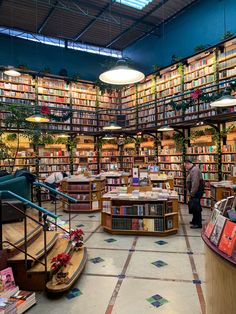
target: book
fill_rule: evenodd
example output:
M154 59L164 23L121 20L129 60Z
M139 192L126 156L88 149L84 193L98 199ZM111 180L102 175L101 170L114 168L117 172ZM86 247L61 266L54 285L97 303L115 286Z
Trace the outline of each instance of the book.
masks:
M11 300L7 298L0 298L0 313L9 314L7 313L12 314L17 314L17 310L16 303L18 303L14 300Z
M16 302L17 314L20 314L24 312L36 303L35 294L35 292L26 291L20 290L9 299Z
M12 268L10 267L7 268L0 271L0 292L1 292L5 291L10 290L16 287L14 278L12 270Z
M9 298L13 295L19 291L19 287L17 286L14 287L14 288L4 291L0 292L0 298Z
M210 219L210 220L207 225L205 231L205 235L208 237L206 238L210 238L211 235L215 225L217 218L220 214L220 211L218 209L214 209L212 212Z
M232 256L235 248L236 238L236 225L235 223L230 221L226 221L222 234L219 244L219 249L223 252L229 256Z
M218 215L212 234L210 238L211 242L215 244L217 246L221 237L222 232L227 219L223 216L222 215Z

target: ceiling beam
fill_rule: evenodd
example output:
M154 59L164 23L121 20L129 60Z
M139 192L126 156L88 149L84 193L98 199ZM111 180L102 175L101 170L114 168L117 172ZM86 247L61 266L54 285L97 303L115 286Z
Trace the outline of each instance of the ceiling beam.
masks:
M90 1L86 0L81 0L83 1L77 0L73 0L74 2L79 4L84 5L88 8L95 9L95 10L99 10L102 8L94 4L88 2ZM115 11L115 8L112 12L112 15L129 20L134 21L134 22L138 21L138 19L134 17L124 13L125 12L120 13ZM151 27L155 26L155 24L150 22L144 21L143 20L143 24L145 24L147 26ZM115 0L111 0L113 3L114 1ZM104 10L103 14L105 12ZM109 1L110 2L110 0Z
M169 1L170 0L163 0L146 13L139 19L126 29L114 38L113 38L111 42L106 45L106 48L109 48L111 46L121 38L128 32L137 26L138 24L143 23L143 20L156 11L162 7L165 3Z
M86 33L94 24L95 22L96 24L97 19L110 7L110 3L106 3L108 4L104 6L102 10L101 9L99 13L98 11L98 14L94 17L92 21L91 21L75 36L74 41L76 41Z
M123 50L130 46L147 37L147 36L154 35L155 35L154 33L156 30L161 28L163 24L167 24L169 22L173 19L174 19L179 15L196 3L200 1L201 0L195 0L193 1L183 8L179 10L173 15L158 25L157 25L154 27L148 32L147 33L140 36L134 41L132 43L125 46L121 49Z
M55 11L59 1L57 0L53 5L49 11L46 17L39 27L37 29L37 33L39 33L40 34L50 19Z

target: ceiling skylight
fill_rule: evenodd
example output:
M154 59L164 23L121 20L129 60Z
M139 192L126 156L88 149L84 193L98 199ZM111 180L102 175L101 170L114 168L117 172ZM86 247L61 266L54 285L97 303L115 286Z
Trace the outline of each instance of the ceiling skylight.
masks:
M136 9L141 10L153 0L115 0L115 2L131 7L132 7Z

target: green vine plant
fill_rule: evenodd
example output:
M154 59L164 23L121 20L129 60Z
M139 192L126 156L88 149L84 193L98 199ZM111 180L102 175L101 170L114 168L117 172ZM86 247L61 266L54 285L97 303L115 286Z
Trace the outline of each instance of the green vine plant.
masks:
M226 40L234 36L234 33L230 31L226 31L222 37L221 36L221 41L222 41Z
M188 138L184 137L182 134L178 133L174 133L172 139L174 140L177 150L182 151L183 151L184 148L188 141Z

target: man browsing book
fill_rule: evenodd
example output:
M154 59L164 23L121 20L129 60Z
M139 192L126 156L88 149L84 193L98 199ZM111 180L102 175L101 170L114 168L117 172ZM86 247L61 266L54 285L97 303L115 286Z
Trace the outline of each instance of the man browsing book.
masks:
M186 178L187 189L189 193L190 198L188 204L189 209L189 213L193 214L193 217L191 222L189 222L193 225L189 228L195 229L200 228L202 228L202 211L201 202L200 202L204 192L204 182L202 174L198 166L194 165L192 161L188 159L184 162L185 167L188 172L187 179Z

